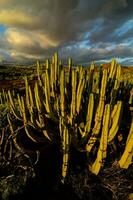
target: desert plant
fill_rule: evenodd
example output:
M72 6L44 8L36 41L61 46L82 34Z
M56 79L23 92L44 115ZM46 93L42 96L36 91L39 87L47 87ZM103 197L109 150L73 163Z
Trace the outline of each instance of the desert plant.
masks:
M56 52L51 63L47 59L45 65L45 70L40 69L40 64L38 60L37 65L37 74L38 80L35 82L34 89L31 88L26 77L25 80L25 96L17 95L17 99L13 97L11 91L8 91L7 99L8 107L10 111L8 115L8 121L15 146L21 151L23 147L23 141L18 139L20 133L14 134L17 130L19 124L23 125L23 132L22 136L26 134L26 137L32 141L35 145L49 145L55 143L61 147L62 153L62 181L64 181L69 171L69 163L71 148L72 145L79 151L84 151L88 156L89 168L94 174L98 174L104 166L106 159L109 159L108 151L112 146L117 148L116 140L118 136L123 117L123 108L125 105L125 99L123 98L123 94L130 93L131 89L128 83L125 87L122 77L121 66L113 59L108 69L106 69L99 67L97 84L95 86L95 66L93 62L90 67L85 68L81 66L75 67L73 65L72 59L69 58L68 67L62 66L58 59L58 55ZM131 163L133 153L132 148L133 148L132 137L132 124L131 129L128 135L127 142L125 143L126 137L122 137L123 144L125 144L125 150L123 154L123 152L117 158L117 153L114 159L120 160L118 163L119 167L128 167ZM125 165L121 164L122 161L127 163ZM130 97L130 105L132 103ZM126 158L126 162L122 160ZM130 154L128 151L130 148ZM24 152L26 149L23 148Z

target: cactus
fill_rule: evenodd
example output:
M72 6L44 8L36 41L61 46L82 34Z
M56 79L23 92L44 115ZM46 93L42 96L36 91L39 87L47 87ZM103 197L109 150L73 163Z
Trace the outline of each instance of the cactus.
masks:
M112 125L111 125L109 133L108 142L112 141L114 138L118 130L120 122L120 117L122 113L121 114L122 108L122 101L118 101L117 104L116 112L117 111L115 114L116 115L113 115L112 121Z
M77 113L79 113L81 108L81 103L83 90L85 85L84 72L82 68L78 69L80 70L79 75L79 82L77 90L77 101L76 99L77 103L77 108L76 106Z
M77 71L76 70L72 70L72 93L71 108L70 114L71 116L71 125L73 122L74 117L75 119L76 113L77 102L76 99L77 101L76 96L77 80Z
M41 78L40 77L42 73L41 70L41 68L39 60L38 59L36 65L37 69L37 73L39 85L42 86Z
M62 69L60 79L60 104L61 116L64 117L65 115L65 73L64 69Z
M105 158L106 158L107 154L107 152L106 154L107 150L108 134L109 130L110 116L110 104L106 104L108 105L105 105L105 107L103 119L103 123L102 132L101 136L100 143L97 155L97 157L94 163L91 168L92 173L96 174L96 176L99 172L101 167L103 166Z
M87 145L86 144L86 149L89 153L90 152L95 143L97 139L97 137L99 133L101 127L101 123L104 109L104 105L105 93L107 81L107 70L103 70L103 74L101 86L100 97L99 103L95 116L95 122L92 132L90 139L89 138Z
M102 69L101 65L96 75L94 61L90 67L85 68L82 66L74 67L71 58L68 62L68 67L63 67L61 62L59 65L58 53L54 53L51 64L48 58L45 63L45 68L42 72L40 62L37 60L37 76L38 80L34 83L34 88L31 87L27 77L25 80L25 97L17 93L17 98L14 96L12 91L0 93L0 103L7 101L10 111L8 118L11 134L14 138L14 143L17 148L21 150L21 145L18 144L16 137L14 137L14 131L17 131L17 122L21 123L24 126L23 131L26 136L35 144L50 144L54 142L62 147L62 182L64 182L66 177L69 173L68 166L69 168L70 150L70 146L72 145L80 151L85 151L91 161L96 156L95 162L91 163L90 169L94 174L98 174L103 167L107 156L107 149L112 145L119 134L117 134L121 126L121 122L123 115L123 108L125 104L123 96L124 92L130 91L133 86L123 82L121 66L117 64L113 59L108 69ZM132 144L132 124L127 139L125 149L122 156L119 161L119 166L123 168L127 168L131 162L133 153ZM132 106L132 94L130 94L129 105ZM56 126L53 128L53 124Z
M133 119L132 121L129 134L127 139L125 149L122 156L119 161L119 164L121 168L127 169L132 162L133 152Z
M63 156L62 171L62 182L64 182L66 176L68 171L68 166L69 154L69 149L70 143L69 139L70 141L70 136L67 128L65 127L64 127L62 140L62 144Z
M88 109L87 112L86 121L84 135L83 133L82 137L86 137L90 131L91 129L92 120L93 116L94 102L94 95L92 92L89 97Z
M58 78L57 80L58 76L58 66L59 68L58 63L58 54L57 51L54 55L54 62L55 72L54 76L55 84L55 88L58 80Z

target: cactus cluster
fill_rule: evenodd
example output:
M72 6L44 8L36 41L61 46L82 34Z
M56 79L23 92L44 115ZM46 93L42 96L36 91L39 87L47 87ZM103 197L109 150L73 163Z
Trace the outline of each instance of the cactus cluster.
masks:
M59 144L62 150L62 181L64 181L66 176L69 171L69 158L71 146L74 145L76 149L87 153L89 162L89 168L96 176L104 166L106 159L108 159L110 148L114 143L120 129L123 115L123 109L125 105L125 94L129 93L128 105L132 108L133 101L131 89L133 85L128 83L126 84L123 82L121 66L113 59L111 63L107 69L100 66L97 73L95 73L95 66L93 62L90 67L74 66L71 57L68 62L68 66L63 66L56 53L55 52L51 62L47 59L42 69L39 62L37 60L37 76L38 78L33 89L29 84L27 79L25 76L25 94L22 96L19 94L14 98L10 90L7 94L4 94L4 98L7 102L11 112L8 115L8 121L15 146L21 151L23 150L22 141L18 140L19 134L23 134L34 143L38 145L47 145L53 143ZM133 120L130 115L130 129L129 134L121 135L121 140L126 141L123 152L117 157L119 167L124 168L128 168L132 161L133 151ZM18 132L16 135L18 124L23 127L23 133ZM0 101L3 101L3 97L0 97Z

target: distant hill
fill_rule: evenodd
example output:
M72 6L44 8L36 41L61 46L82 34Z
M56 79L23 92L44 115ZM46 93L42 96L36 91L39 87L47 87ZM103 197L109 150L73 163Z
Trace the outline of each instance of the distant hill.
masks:
M120 65L122 66L122 71L126 73L129 72L133 72L133 66L124 66ZM104 63L103 65L102 63L102 67L106 69L110 66L110 63Z

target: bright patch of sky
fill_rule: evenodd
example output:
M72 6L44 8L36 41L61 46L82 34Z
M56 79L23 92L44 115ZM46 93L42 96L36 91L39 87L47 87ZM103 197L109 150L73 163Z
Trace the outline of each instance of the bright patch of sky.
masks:
M133 49L133 36L132 38L128 38L123 41L123 45L124 44L127 46L132 46Z
M131 58L125 57L127 58L121 58L117 57L114 59L118 62L116 63L120 63L121 65L128 66L130 65L133 66L132 62L133 64L133 59ZM100 60L99 60L95 62L96 64L109 63L111 62L111 59L102 59Z
M78 48L89 48L89 45L87 40L80 42L78 46L80 47Z
M113 34L116 35L120 36L125 34L127 32L132 29L133 31L133 19L131 19L126 22L120 27L115 30Z
M0 33L6 32L4 31L7 29L5 25L1 25L0 23Z

